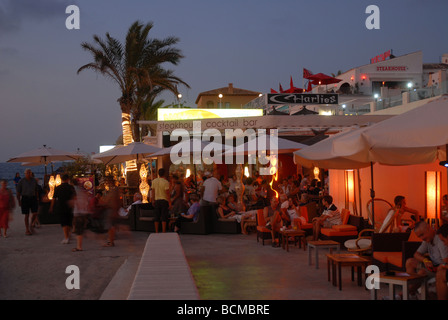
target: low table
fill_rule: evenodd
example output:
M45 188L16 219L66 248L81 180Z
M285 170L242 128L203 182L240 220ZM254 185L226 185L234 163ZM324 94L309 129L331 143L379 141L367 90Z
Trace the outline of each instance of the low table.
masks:
M311 265L311 248L314 248L315 252L316 269L320 268L319 267L319 258L318 253L319 249L329 249L331 254L333 250L333 249L337 249L338 254L340 251L340 245L338 242L330 240L327 240L323 241L308 241L307 245L308 249L308 257L309 265Z
M296 229L287 229L283 230L280 230L279 232L281 236L282 244L282 248L289 252L289 237L293 237L294 238L298 237L299 247L300 249L301 247L301 242L305 240L305 236L306 234L304 230ZM304 250L306 250L306 247L304 242Z
M362 286L362 268L366 268L370 262L366 259L355 254L327 254L328 281L330 281L330 268L332 272L333 285L337 287L337 282L339 282L339 290L342 290L341 272L342 266L348 266L352 268L351 272L352 280L354 282L354 269L356 266L357 270L358 286ZM336 270L337 269L338 276L336 279Z
M409 296L409 284L418 284L423 282L422 286L421 295L422 300L426 300L427 277L423 275L415 274L411 274L404 272L397 271L395 274L386 274L386 272L382 272L379 276L379 280L380 284L382 283L389 284L389 293L390 299L395 300L395 285L400 285L403 289L403 300L408 300ZM376 301L377 297L377 290L372 288L371 295L371 299Z

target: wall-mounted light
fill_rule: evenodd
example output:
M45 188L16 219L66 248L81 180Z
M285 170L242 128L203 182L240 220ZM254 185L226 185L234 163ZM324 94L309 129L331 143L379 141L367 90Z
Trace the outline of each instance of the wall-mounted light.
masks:
M440 209L440 205L441 195L440 197L441 189L441 173L438 171L425 171L425 213L427 219L433 219L437 220L439 217Z
M355 194L355 174L354 170L346 170L345 173L345 207L346 209L350 209L350 204L352 204L353 212L353 214L357 215L356 201Z
M55 179L55 187L57 187L57 186L61 185L62 181L60 175L61 174L57 174L57 175Z
M189 178L191 174L191 170L188 168L186 171L185 178Z

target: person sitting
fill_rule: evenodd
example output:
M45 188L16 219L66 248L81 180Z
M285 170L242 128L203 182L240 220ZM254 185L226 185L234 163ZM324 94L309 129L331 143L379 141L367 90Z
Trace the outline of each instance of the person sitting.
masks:
M441 220L442 224L448 224L448 194L445 194L442 198L441 215Z
M419 217L418 211L410 208L406 206L406 200L404 196L399 195L394 198L394 202L395 206L391 209L389 211L383 224L380 229L380 233L389 231L392 232L406 232L410 228L412 228L413 222L411 226L403 224L403 215L407 212L412 214L411 219L414 221L420 220Z
M334 225L338 225L342 224L341 214L337 207L333 203L333 198L329 195L327 195L322 198L322 203L325 209L320 217L317 217L312 220L313 226L313 240L318 240L320 233L322 227L326 228L330 228Z
M448 300L448 290L447 279L448 267L445 262L438 267L436 275L436 286L437 296L438 300ZM437 231L436 233L440 240L444 243L445 247L448 247L448 224L443 224Z
M278 244L276 242L276 235L282 226L281 219L279 221L279 214L281 214L281 212L279 208L278 209L279 202L277 198L276 197L272 197L270 201L270 206L264 207L263 212L264 218L266 222L266 227L271 230L272 242L272 246L277 248Z
M438 270L442 265L446 265L448 262L448 248L438 235L436 237L436 231L423 220L421 220L415 224L414 233L423 241L412 258L407 259L406 264L406 273L415 273L432 278L436 276ZM420 285L409 285L409 295L415 295L417 290Z
M219 205L219 207L217 209L220 219L231 219L231 218L235 219L237 217L235 217L237 213L236 211L228 207L224 197L222 196L218 196L217 201L217 202Z
M306 205L310 202L310 198L308 194L306 193L302 193L300 199L299 203L298 204L299 208L300 206L304 206Z
M236 212L243 212L245 211L245 207L244 203L237 203L235 197L236 196L232 193L230 193L227 197L227 206L231 209Z
M189 198L190 202L191 200L191 205L188 210L187 213L181 213L179 217L176 219L174 231L178 233L181 229L181 226L183 222L196 222L198 219L199 214L200 210L199 197L195 194L191 194Z
M119 215L122 217L127 217L133 205L144 203L142 201L142 195L140 192L136 192L133 197L133 203L126 208L120 208L119 211Z

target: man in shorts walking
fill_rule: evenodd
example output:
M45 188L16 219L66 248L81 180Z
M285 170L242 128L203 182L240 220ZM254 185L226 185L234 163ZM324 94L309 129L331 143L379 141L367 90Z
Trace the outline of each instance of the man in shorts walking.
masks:
M155 232L158 233L159 227L159 222L162 221L162 232L165 233L168 219L170 205L170 183L165 178L165 169L161 168L158 171L158 177L152 181L151 190L152 195L151 197L154 208L155 209L156 219L154 223L155 227Z
M37 219L38 207L38 187L36 179L32 175L32 171L29 169L25 169L25 177L21 179L17 185L16 194L19 206L21 207L21 211L25 218L26 235L33 235L33 222ZM30 211L31 213L31 224L30 221Z

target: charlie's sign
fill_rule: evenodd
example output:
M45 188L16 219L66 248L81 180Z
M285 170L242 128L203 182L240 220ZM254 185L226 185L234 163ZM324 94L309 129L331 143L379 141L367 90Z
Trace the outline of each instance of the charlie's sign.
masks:
M268 98L267 104L275 105L294 104L304 104L308 105L317 104L338 104L338 94L301 94L295 93L289 94L267 94L267 100Z

